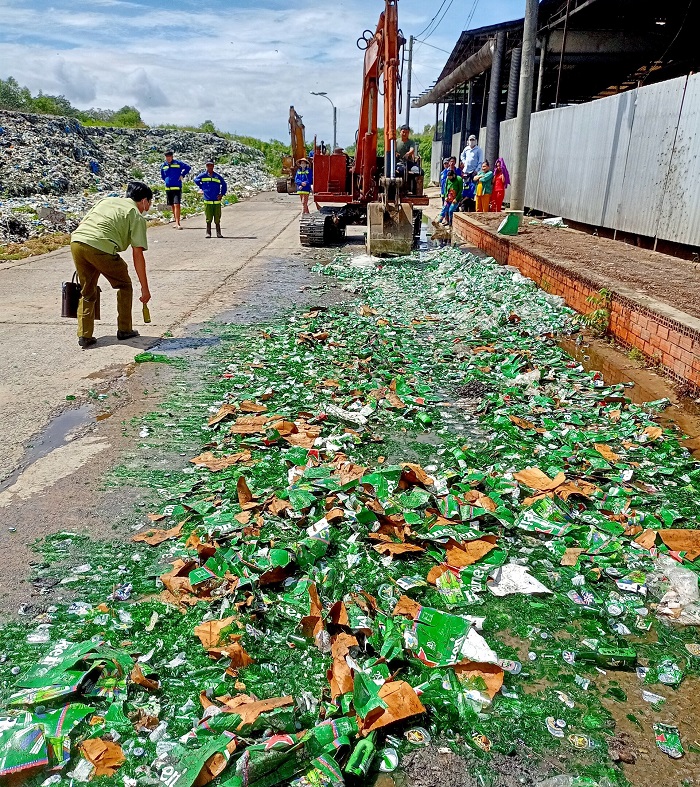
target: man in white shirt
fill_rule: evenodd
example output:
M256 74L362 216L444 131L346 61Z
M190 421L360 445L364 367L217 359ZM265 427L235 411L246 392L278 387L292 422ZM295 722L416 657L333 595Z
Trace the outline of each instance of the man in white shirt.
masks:
M460 157L462 164L463 177L470 180L473 179L474 175L481 171L481 167L484 161L484 153L477 143L477 138L472 134L468 139L468 144L463 151Z

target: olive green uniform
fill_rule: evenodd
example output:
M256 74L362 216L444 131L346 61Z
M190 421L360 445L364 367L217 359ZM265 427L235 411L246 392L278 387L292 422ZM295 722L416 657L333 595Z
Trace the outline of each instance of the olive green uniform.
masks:
M221 220L222 210L222 204L220 200L216 201L205 201L205 219L207 224L210 225L214 221L215 225L219 225Z
M132 310L133 288L127 264L118 254L129 247L147 249L147 228L146 221L139 211L134 201L127 198L109 197L102 200L91 209L71 236L71 251L81 287L81 297L78 309L78 338L91 338L94 330L94 312L99 275L103 275L117 293L117 327L119 332L132 331Z

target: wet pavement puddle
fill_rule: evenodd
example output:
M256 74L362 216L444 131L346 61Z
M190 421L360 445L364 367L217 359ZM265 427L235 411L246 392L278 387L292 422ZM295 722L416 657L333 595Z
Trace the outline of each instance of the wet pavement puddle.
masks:
M50 422L45 429L32 439L31 443L27 448L20 465L6 478L0 484L0 493L13 485L27 468L56 449L71 441L77 430L81 430L96 420L101 420L110 414L104 414L95 418L93 406L88 403L79 407L66 410L61 413Z

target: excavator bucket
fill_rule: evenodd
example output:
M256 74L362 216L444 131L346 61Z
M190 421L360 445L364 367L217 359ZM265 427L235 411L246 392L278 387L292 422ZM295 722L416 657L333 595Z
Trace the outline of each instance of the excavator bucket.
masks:
M412 208L410 204L392 205L386 208L379 202L368 204L367 222L367 252L374 256L402 256L410 254L413 245L414 227Z

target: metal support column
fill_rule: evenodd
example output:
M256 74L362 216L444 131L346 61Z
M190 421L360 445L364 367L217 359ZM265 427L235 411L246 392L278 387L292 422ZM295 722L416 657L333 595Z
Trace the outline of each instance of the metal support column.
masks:
M557 78L555 101L555 108L559 107L559 102L560 90L564 58L567 42L570 12L570 0L567 0L566 10L560 56L559 67Z
M501 77L506 37L505 31L499 30L496 36L495 48L490 78L489 99L487 117L487 126L485 156L492 166L498 155L500 130L499 112L501 93Z
M459 150L458 158L465 146L466 142L466 132L467 110L467 95L469 91L469 84L462 85L461 121L460 130L460 152Z
M450 137L450 157L453 153L452 149L454 136L459 129L461 135L461 119L458 115L458 91L455 87L454 94L452 117L452 125ZM459 156L460 150L457 156Z
M475 133L482 147L486 144L484 139L479 139L480 135L480 131L484 126L484 117L487 106L487 101L489 86L489 80L485 72L481 76L483 83L483 91L481 109L479 127Z
M466 145L466 140L472 131L474 96L474 81L472 78L468 84L468 100L466 116L466 121L465 138L462 143L463 150Z
M522 47L517 47L512 50L511 57L507 100L505 120L513 119L517 115L518 95L522 51Z

